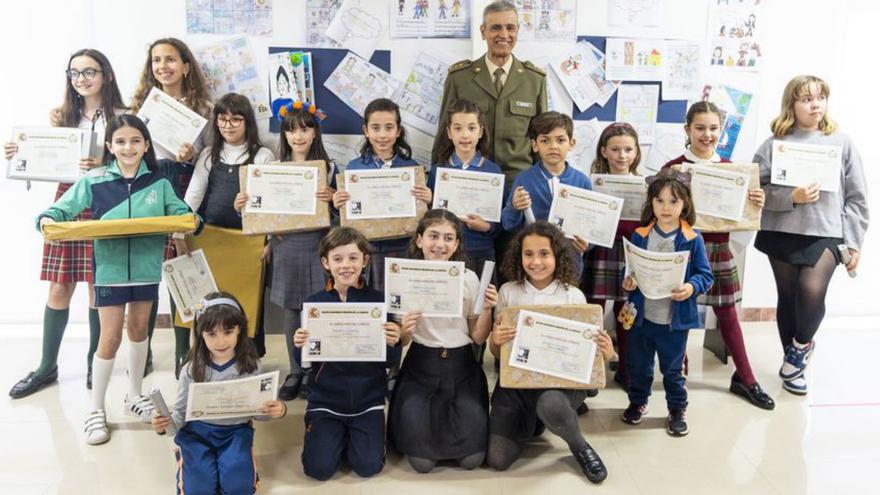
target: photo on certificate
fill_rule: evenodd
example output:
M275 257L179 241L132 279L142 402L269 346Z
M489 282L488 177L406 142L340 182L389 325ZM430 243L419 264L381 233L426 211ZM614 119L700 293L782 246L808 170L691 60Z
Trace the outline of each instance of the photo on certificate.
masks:
M562 230L568 238L572 238L576 235L590 243L611 248L613 245L624 201L622 199L589 190L561 184L555 190L548 216L550 222Z
M803 187L818 182L821 191L836 192L840 190L840 171L842 164L842 150L840 146L797 143L788 141L774 140L772 146L771 173L771 184L792 187Z
M183 255L164 262L162 266L162 277L168 288L175 303L179 316L183 322L191 322L201 302L208 294L219 291L203 249L197 249L188 255Z
M463 217L469 214L474 214L488 222L500 222L505 184L505 178L503 174L496 174L455 169L450 167L442 167L437 169L432 208L439 209L446 209L458 216Z
M384 326L387 320L385 303L304 303L302 313L303 328L307 329L309 334L307 343L302 350L302 362L385 362L387 347Z
M644 177L633 175L591 174L591 179L593 191L624 200L620 215L620 220L640 221L643 205L647 197L647 184Z
M239 418L262 415L259 410L266 401L277 400L279 388L279 378L280 372L276 370L258 375L231 380L212 382L198 382L189 384L185 421L213 420Z
M596 336L602 327L598 325L560 318L541 313L522 310L518 316L516 330L508 365L519 368L565 379L588 385L592 376L593 361L597 351Z
M465 266L464 262L419 260L396 258L385 258L385 297L388 313L401 315L414 311L421 311L424 317L454 317L462 315L464 298L464 282Z
M18 147L16 154L12 156L7 165L7 178L17 180L63 182L74 183L82 174L79 164L81 159L92 156L97 158L101 156L95 142L96 134L90 131L74 128L51 127L47 128L35 128L15 127L13 131L12 140Z
M654 300L670 298L673 290L685 282L690 253L689 251L664 252L652 251L640 248L628 240L623 238L626 269L625 274L635 277L639 289L645 298Z

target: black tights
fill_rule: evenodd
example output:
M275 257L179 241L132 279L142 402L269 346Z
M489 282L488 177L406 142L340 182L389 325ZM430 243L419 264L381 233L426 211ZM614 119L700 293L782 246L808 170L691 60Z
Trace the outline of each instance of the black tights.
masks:
M776 283L778 299L777 306L777 324L780 338L784 350L794 339L803 345L811 342L825 316L825 298L828 286L837 264L837 260L827 248L814 266L794 265L771 257L770 262Z

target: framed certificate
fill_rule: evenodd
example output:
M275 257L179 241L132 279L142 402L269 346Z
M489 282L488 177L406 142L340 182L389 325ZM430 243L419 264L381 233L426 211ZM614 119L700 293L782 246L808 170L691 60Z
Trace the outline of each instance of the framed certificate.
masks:
M620 220L640 220L643 206L647 196L647 186L644 177L631 175L593 174L591 177L593 187L593 191L622 199L623 199L623 205L621 209Z
M385 258L385 300L389 313L402 315L412 311L421 310L424 317L461 317L463 312L465 264L461 262L416 260L396 258Z
M517 317L516 333L507 365L589 385L592 374L592 365L597 348L595 341L596 336L601 329L598 325L560 318L540 313L522 310Z
M604 360L600 350L596 346L592 360L589 382L577 381L519 367L510 365L511 357L516 355L513 351L515 340L501 346L499 360L500 364L499 377L501 386L508 388L528 389L541 388L586 389L600 389L605 387L606 378ZM502 325L516 327L519 320L519 314L523 311L545 315L586 324L601 329L603 324L603 307L595 304L579 304L577 305L529 305L504 308L499 313Z
M717 217L737 222L743 219L745 204L747 200L750 183L750 174L733 170L726 170L715 167L691 164L685 169L691 173L691 188L695 209L700 214Z
M437 209L446 209L458 216L465 216L469 214L475 214L489 222L500 222L505 184L505 178L504 174L498 174L461 170L448 167L441 167L436 170L437 175L433 195L433 201L432 208Z
M263 415L258 411L266 401L277 400L280 371L276 371L228 381L190 383L188 392L185 421L211 420L237 418Z
M549 221L561 229L567 237L572 238L577 235L590 243L606 247L612 247L613 245L624 200L600 193L563 184L560 184L555 190L548 216Z
M81 174L79 166L80 159L97 155L96 132L74 128L48 127L33 128L17 127L13 129L12 141L18 146L18 152L8 161L7 178L18 180L63 182L70 183L75 182Z
M700 208L707 202L711 204L714 200L712 194L724 194L720 192L712 192L713 185L704 186L699 183L704 181L703 177L692 176L699 182L696 187L703 190L698 194L694 186L692 178L692 186L697 214L697 219L694 227L703 233L714 232L754 231L760 230L762 209L748 200L748 190L760 188L759 166L755 163L702 163L698 166L705 170L717 171L719 176L747 178L741 218L736 220L715 216ZM693 164L683 163L672 167L685 172L689 172ZM730 183L726 187L723 182L719 185L713 187L730 188ZM710 205L708 210L718 209L717 205ZM702 198L697 200L698 195ZM734 178L734 188L736 183Z
M427 210L427 205L423 202L415 200L411 193L412 185L425 185L425 175L423 167L401 167L392 169L348 171L344 174L337 174L337 188L346 192L351 183L346 181L346 174L354 174L349 177L356 177L354 188L358 195L353 194L347 205L340 210L340 225L356 228L370 240L380 240L411 236L415 234L419 220ZM365 201L371 201L368 197L372 195L373 200L384 201L382 191L385 187L381 183L390 178L392 185L396 183L397 190L388 193L399 199L399 204L392 209L399 210L395 215L408 213L410 202L415 205L415 214L411 216L400 216L384 218L364 218ZM375 187L362 184L363 172L391 172L392 176L385 174L378 179ZM348 215L351 208L359 213L353 215ZM392 210L387 204L384 208L380 205L378 209ZM372 179L365 180L368 184ZM352 204L356 200L358 204Z
M327 173L325 161L318 161L274 163L269 165L250 165L238 168L241 190L249 195L249 200L242 212L242 232L248 235L291 232L322 229L330 226L329 206L316 198L315 193L327 185Z
M162 277L168 288L175 303L180 319L184 322L189 322L193 320L195 312L203 298L209 294L219 290L206 258L203 249L190 252L190 256L186 255L176 257L162 263Z
M689 259L690 251L664 252L650 251L636 246L628 240L624 238L624 249L626 268L626 274L631 274L635 277L639 289L646 298L654 300L669 298L673 289L684 283Z
M195 112L154 86L145 100L143 105L138 113L138 117L144 121L154 142L173 154L177 152L183 143L195 143L207 122L205 118Z
M325 361L344 362L356 362L385 361L387 345L385 338L386 308L384 303L304 303L302 313L303 327L309 331L308 341L302 350L302 362L321 362Z
M771 178L771 184L793 187L799 187L806 186L814 182L820 184L820 191L837 192L840 188L840 173L842 162L842 148L838 146L806 144L787 141L774 140L772 145Z

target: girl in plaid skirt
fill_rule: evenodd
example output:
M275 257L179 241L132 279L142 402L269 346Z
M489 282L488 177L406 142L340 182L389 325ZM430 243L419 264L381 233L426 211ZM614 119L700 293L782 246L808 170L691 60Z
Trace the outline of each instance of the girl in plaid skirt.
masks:
M44 243L40 280L49 281L49 297L44 312L42 354L40 365L16 384L8 394L13 398L20 398L34 393L58 379L57 357L68 319L70 302L78 282L87 282L89 287L89 312L90 342L87 360L88 370L87 387L91 389L92 358L97 348L100 331L100 321L93 301L92 252L92 241L62 241ZM107 120L126 111L117 83L114 72L108 60L101 52L91 49L82 49L71 55L65 75L65 96L61 106L52 110L49 116L52 126L73 127L95 131L97 145L90 157L81 160L80 169L87 170L100 166L103 154L104 132ZM4 148L6 158L10 159L18 150L16 143L7 143ZM55 198L59 198L71 187L70 183L59 183ZM87 208L76 220L91 219L91 212Z
M715 283L698 302L712 307L718 321L718 326L725 344L733 359L736 369L731 379L730 391L745 398L757 407L772 410L776 403L763 390L753 374L746 351L741 327L738 320L736 304L741 300L741 286L737 268L729 247L729 233L704 233L703 239ZM715 153L722 127L723 114L717 106L707 101L701 101L692 105L687 112L685 128L687 140L685 153L667 163L664 168L683 163L707 163L730 162ZM761 188L749 190L749 200L761 208L764 204L764 193Z

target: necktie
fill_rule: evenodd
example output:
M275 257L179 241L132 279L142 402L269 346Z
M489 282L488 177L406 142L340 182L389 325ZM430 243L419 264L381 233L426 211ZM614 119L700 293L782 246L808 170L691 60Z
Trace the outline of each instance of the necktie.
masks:
M504 70L500 67L494 71L494 79L493 81L496 92L496 94L500 96L503 86L502 77L504 74Z

